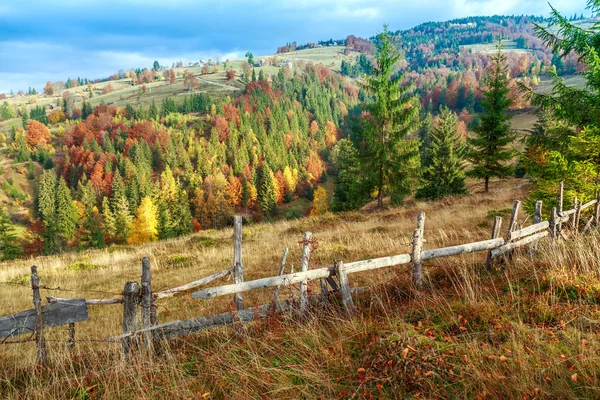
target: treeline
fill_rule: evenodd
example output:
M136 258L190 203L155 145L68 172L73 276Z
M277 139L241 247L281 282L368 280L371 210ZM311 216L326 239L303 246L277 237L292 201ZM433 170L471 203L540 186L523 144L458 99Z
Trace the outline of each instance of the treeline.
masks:
M340 126L348 112L358 101L358 91L345 83L341 77L325 67L310 65L294 74L284 67L268 81L261 75L258 80L249 84L242 96L216 101L201 94L189 95L179 107L168 97L159 105L153 104L147 109L101 105L93 108L84 102L80 120L67 120L53 126L53 135L45 124L30 120L26 130L17 130L9 145L10 155L32 163L43 159L47 171L36 181L33 208L34 219L22 244L25 254L51 254L69 248L98 248L114 243L134 243L178 236L202 229L218 228L229 223L234 212L248 212L256 219L269 218L278 212L280 206L297 198L313 199L317 184L327 178L331 150L341 136Z

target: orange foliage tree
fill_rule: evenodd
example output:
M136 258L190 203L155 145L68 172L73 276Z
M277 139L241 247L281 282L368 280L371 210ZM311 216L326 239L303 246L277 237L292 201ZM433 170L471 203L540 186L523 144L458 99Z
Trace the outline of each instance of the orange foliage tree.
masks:
M49 143L51 139L50 132L48 128L44 124L40 122L35 120L31 120L28 124L26 139L27 143L32 147L36 147L40 145L45 145Z

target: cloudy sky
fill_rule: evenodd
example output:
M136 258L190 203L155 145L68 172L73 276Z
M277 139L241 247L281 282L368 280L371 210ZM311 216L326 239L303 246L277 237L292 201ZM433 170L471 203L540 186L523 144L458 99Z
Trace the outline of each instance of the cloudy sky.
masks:
M32 86L41 89L47 80L65 80L70 77L102 78L122 69L151 66L155 59L166 66L177 60L188 61L203 58L240 58L248 49L256 55L273 53L278 46L293 41L300 43L332 38L344 38L350 34L369 38L388 22L391 30L406 29L425 21L441 21L470 15L523 14L547 15L550 9L546 0L380 0L376 2L364 0L78 0L0 0L0 92L18 91ZM550 0L551 4L566 14L585 12L586 0Z

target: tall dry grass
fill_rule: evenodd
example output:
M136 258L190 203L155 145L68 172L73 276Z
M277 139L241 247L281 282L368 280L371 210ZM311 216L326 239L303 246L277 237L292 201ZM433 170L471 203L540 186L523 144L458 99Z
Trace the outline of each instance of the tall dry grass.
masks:
M121 332L122 306L90 307L90 320L77 325L77 350L71 354L66 345L66 326L47 330L51 363L47 370L36 370L34 343L0 345L0 393L7 398L353 398L403 398L409 396L429 398L599 398L598 378L598 343L600 290L598 283L600 249L597 236L587 236L576 241L540 245L536 258L530 258L527 252L517 254L511 263L488 272L483 265L484 253L425 262L426 286L420 294L413 291L407 266L350 275L351 285L370 287L366 293L355 298L358 312L354 318L342 318L336 305L326 310L316 309L306 322L286 315L246 326L247 337L240 341L229 326L170 341L167 353L161 360L138 357L128 363L121 358L120 345L95 342ZM318 238L318 248L311 262L314 267L329 265L335 258L347 261L408 252L418 211L426 211L425 248L431 248L485 239L489 236L493 214L508 214L513 199L524 198L526 189L521 181L500 182L490 194L479 193L433 203L416 203L404 208L371 213L351 213L245 227L244 232L244 262L246 280L276 274L283 247L289 247L288 265L299 266L301 233L309 229ZM99 297L85 289L119 293L127 280L139 280L141 256L151 258L154 291L176 286L228 267L232 259L232 230L199 233L188 238L135 247L35 259L0 267L0 281L26 281L30 264L39 264L43 284L81 290L73 293L42 291L43 295ZM200 301L185 295L159 301L159 321L196 317L230 310L231 298ZM31 308L31 292L27 287L2 285L0 315ZM271 289L245 293L244 302L250 307L270 301ZM297 296L297 287L282 289L281 296ZM75 263L90 264L80 268L70 267Z

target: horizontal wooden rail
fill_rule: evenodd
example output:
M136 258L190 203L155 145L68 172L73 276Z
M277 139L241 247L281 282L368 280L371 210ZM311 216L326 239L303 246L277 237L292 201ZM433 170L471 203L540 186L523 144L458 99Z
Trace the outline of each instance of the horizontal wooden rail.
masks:
M543 231L545 232L540 232L515 242L509 243L499 248L492 250L491 255L492 257L496 257L506 253L514 249L525 245L541 239L549 235L549 231Z
M595 199L588 202L583 205L582 205L580 209L583 210L592 206L596 204L598 201L599 200Z
M504 238L497 238L478 242L460 245L437 249L423 251L421 257L422 260L426 260L457 255L481 251L484 251L497 248L505 244Z
M102 305L119 304L123 303L123 298L113 298L111 299L85 299L85 304L90 305ZM50 296L46 296L47 301L51 304L72 300L73 299L67 298L61 298Z
M560 214L559 212L559 216L563 217L567 217L576 213L577 211L577 209L575 208L570 210L564 211L563 210Z
M516 231L511 232L509 236L510 236L510 241L517 240L541 231L548 229L550 225L549 221L543 221L541 222Z
M303 281L307 281L330 277L335 275L335 271L334 266L327 267L273 277L263 278L251 281L247 281L235 284L203 289L192 294L192 298L209 299L216 297L244 292L257 289L280 286L286 286L299 283ZM406 264L411 263L411 257L407 254L398 255L359 261L346 264L345 266L347 274Z
M237 322L251 322L258 318L260 319L265 318L271 313L275 311L279 313L291 311L294 307L298 305L296 300L292 299L275 303L271 303L252 308L248 308L238 311L224 313L213 316L202 317L188 320L179 321L173 321L158 325L148 328L130 332L117 336L106 338L104 342L113 342L151 332L165 339L181 336L224 325L231 325ZM322 300L322 294L308 296L309 303L315 303ZM352 293L363 293L365 288L360 287L351 289Z
M232 272L231 268L216 273L206 277L175 288L164 290L156 293L155 295L157 299L160 299L174 296L177 293L189 290L209 283L215 280L223 277L228 275Z
M209 299L221 296L244 292L257 289L273 287L281 285L285 286L307 281L330 277L335 274L333 265L329 267L321 268L307 271L273 277L263 278L251 281L211 288L207 288L192 294L192 298L205 299ZM482 251L497 248L505 244L504 238L498 238L489 240L444 248L424 251L421 256L423 260ZM411 257L408 253L399 255L359 261L345 264L346 272L348 274L406 264L411 263Z

